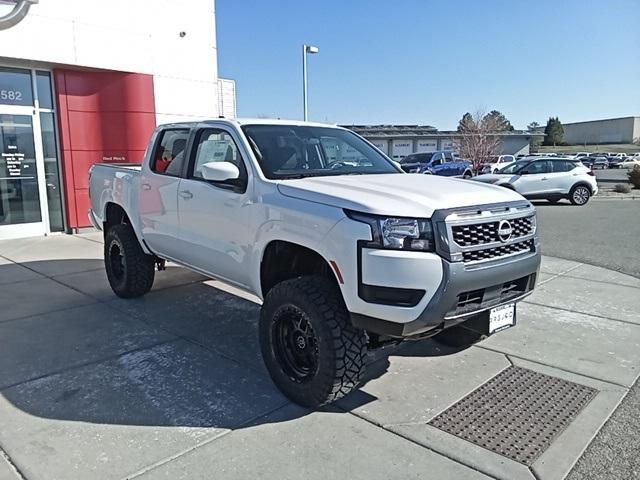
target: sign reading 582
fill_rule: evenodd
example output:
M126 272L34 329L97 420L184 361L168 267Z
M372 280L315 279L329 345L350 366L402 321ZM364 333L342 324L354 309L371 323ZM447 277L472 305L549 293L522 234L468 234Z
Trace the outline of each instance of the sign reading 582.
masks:
M21 91L17 90L6 90L2 89L4 90L0 90L0 100L20 101L23 99L23 95Z
M30 71L25 69L19 69L0 67L0 104L33 106L32 81L32 75Z

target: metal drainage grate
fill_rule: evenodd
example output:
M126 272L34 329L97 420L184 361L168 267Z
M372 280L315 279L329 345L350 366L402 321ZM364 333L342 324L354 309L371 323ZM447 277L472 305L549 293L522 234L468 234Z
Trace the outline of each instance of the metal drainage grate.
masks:
M429 424L456 436L528 466L532 464L536 459L570 423L597 393L595 389L519 367L512 366L503 371L429 422Z

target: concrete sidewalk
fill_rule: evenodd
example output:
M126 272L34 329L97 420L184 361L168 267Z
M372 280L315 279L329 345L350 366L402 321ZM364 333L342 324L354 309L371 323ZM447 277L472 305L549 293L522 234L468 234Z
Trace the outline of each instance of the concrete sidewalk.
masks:
M315 413L292 405L274 388L260 360L256 329L259 307L254 298L175 266L157 274L153 291L142 299L124 301L111 294L103 269L101 234L0 241L0 480L16 479L229 478L324 479L328 478L371 479L448 478L563 479L640 374L640 319L637 308L640 280L596 267L548 257L544 258L539 287L534 295L518 307L518 325L466 350L454 352L427 340L376 353L364 387L331 407ZM595 395L530 465L520 463L430 425L434 418L512 365L596 389Z

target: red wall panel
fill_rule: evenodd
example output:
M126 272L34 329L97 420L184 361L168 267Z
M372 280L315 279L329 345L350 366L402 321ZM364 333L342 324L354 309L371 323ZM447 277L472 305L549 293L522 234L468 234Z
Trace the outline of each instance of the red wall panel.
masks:
M156 125L153 77L149 75L119 72L104 72L55 69L54 76L58 108L58 116L64 174L67 216L71 229L89 226L87 211L89 207L88 188L88 170L94 163L107 161L134 163L141 162L149 138Z
M149 140L149 126L155 127L155 113L129 112L86 112L69 110L69 130L71 147L74 151L83 150L93 150L100 149L104 150L119 149L144 150Z

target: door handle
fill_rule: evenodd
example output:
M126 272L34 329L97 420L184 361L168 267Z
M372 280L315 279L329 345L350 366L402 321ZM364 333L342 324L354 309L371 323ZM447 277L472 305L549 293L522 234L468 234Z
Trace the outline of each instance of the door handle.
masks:
M546 177L541 178L542 181L548 180L548 178Z
M189 199L193 198L193 194L188 190L183 190L179 192L180 197L181 197L184 199Z
M151 189L151 185L147 183L142 183L141 186L142 189L146 191L152 190Z

